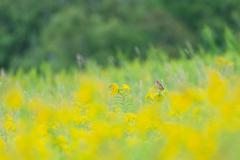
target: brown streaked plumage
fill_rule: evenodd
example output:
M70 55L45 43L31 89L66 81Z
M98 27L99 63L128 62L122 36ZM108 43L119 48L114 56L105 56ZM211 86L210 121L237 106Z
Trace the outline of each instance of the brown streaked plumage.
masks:
M160 82L156 80L155 82L155 86L160 90L163 91L164 89L164 88Z

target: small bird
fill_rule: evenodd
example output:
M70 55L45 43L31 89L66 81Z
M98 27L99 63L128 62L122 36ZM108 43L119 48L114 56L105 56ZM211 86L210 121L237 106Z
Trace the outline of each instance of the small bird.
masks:
M159 81L156 80L155 82L155 86L161 91L165 90L164 89L162 85Z

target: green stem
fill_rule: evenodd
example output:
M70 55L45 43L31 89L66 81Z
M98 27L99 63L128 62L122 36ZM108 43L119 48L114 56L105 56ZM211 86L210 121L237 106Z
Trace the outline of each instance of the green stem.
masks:
M125 115L127 112L127 107L126 109L125 99L123 93L121 94L122 96L123 102L123 106L125 110Z

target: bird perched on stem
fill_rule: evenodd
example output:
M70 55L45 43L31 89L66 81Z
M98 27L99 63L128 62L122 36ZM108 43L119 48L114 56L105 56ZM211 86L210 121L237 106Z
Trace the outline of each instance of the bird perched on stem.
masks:
M165 90L160 82L156 80L155 82L155 86L161 91Z

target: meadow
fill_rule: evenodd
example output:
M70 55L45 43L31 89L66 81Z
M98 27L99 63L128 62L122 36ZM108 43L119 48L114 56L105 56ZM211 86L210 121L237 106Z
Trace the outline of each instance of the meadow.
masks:
M215 54L215 47L210 50L199 50L196 54L190 47L185 50L180 50L182 57L174 60L170 59L167 54L152 47L148 50L148 56L147 60L142 60L141 55L133 61L129 61L120 54L117 58L109 57L107 67L100 67L94 61L88 60L79 63L79 68L64 70L58 73L53 71L50 64L42 63L40 70L33 68L27 73L20 68L14 73L13 71L5 72L2 68L0 82L1 97L0 112L0 160L16 159L20 160L33 159L128 159L239 159L240 125L240 88L239 75L240 67L238 63L240 59L238 49L230 44L223 54ZM165 90L159 91L154 84L154 80L159 80L163 85ZM85 63L84 69L81 63ZM118 65L115 65L116 60Z

